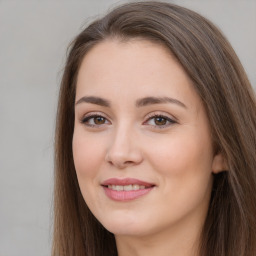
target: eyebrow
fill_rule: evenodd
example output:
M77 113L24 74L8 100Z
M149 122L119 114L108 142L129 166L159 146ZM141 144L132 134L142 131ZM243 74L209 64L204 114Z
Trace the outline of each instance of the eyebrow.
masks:
M142 107L150 105L157 104L169 103L176 104L184 108L188 108L187 107L185 104L178 100L173 98L167 97L146 97L144 98L138 99L135 104L137 108L138 107ZM81 98L74 104L77 105L81 103L89 103L98 105L106 107L110 107L111 105L109 101L105 99L100 97L90 96L85 96Z
M85 96L81 98L76 102L76 106L77 105L81 103L89 103L98 105L106 107L110 107L110 102L107 100L99 97L89 96Z
M155 104L170 103L176 104L184 108L188 108L187 107L185 104L178 100L173 98L167 97L144 97L146 98L138 99L136 102L136 106L139 107L143 107L149 105Z

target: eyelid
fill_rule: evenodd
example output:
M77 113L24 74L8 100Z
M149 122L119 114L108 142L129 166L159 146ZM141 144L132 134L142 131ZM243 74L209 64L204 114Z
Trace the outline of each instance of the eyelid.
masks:
M105 125L109 123L111 124L111 122L107 116L101 112L90 112L85 114L84 114L80 120L79 119L80 123L81 123L86 125L90 127L97 127ZM96 125L92 125L86 124L86 120L85 122L86 118L88 121L91 117L92 118L95 117L102 117L107 120L108 123L100 125L94 124Z
M165 118L168 122L171 122L168 124L160 126L156 125L149 125L152 127L158 129L165 128L178 123L177 117L176 119L175 117L170 115L165 112L155 111L157 112L153 112L149 114L145 117L146 121L143 122L143 124L147 123L150 120L154 118L159 117Z
M89 112L88 112L82 115L81 120L87 117L94 116L101 116L107 119L111 119L104 113L99 111L91 111Z
M171 119L176 122L178 122L178 118L175 117L175 116L168 113L164 111L154 111L150 113L145 116L146 121L148 119L156 116L160 116L165 117Z
M179 123L178 122L177 118L172 115L171 115L168 113L160 111L155 111L146 115L144 119L146 120L141 124L150 126L153 128L157 129L166 128L177 123ZM83 115L81 119L79 120L80 122L81 123L89 127L94 127L99 128L105 125L113 124L112 123L109 117L104 113L96 111L94 112L89 112ZM167 120L168 124L162 125L151 125L146 123L152 119L157 117L161 117ZM86 122L89 120L94 117L100 117L104 118L107 122L108 123L100 124L90 124Z

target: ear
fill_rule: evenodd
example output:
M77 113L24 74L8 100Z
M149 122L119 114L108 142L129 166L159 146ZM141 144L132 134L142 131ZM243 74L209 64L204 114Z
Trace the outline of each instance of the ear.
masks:
M222 153L219 153L215 155L213 159L212 166L212 172L215 174L219 173L223 171L227 171L228 169L228 165L226 160Z

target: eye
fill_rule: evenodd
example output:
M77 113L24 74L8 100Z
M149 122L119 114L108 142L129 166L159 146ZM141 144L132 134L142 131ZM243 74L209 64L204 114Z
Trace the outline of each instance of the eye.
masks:
M176 123L178 123L169 117L162 115L158 115L156 114L147 119L147 121L143 124L147 124L151 126L162 128L164 128Z
M85 116L81 121L81 123L85 124L85 125L93 127L96 126L100 126L111 123L104 117L100 115L92 114L94 115Z

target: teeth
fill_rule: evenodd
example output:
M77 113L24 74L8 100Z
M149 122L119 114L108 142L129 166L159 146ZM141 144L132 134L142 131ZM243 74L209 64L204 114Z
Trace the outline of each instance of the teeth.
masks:
M123 187L125 191L129 191L133 190L133 186L131 185L126 185Z
M138 185L133 185L133 190L139 190L140 188L140 186Z
M132 185L133 184L129 185L124 185L126 186L118 185L108 185L108 188L113 190L120 191L130 191L134 190L145 189L145 186L141 185L136 185L138 184Z
M117 185L115 186L115 190L120 191L124 190L123 186Z

